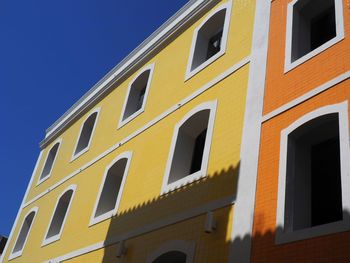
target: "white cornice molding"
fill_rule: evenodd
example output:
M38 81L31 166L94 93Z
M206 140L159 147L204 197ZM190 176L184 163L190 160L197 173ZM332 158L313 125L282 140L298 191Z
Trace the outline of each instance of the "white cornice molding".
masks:
M184 6L158 29L152 34L124 59L97 83L65 113L46 130L46 136L39 144L42 149L46 147L49 142L54 139L57 134L84 112L88 108L111 89L113 85L124 77L133 69L141 63L152 54L152 52L166 43L169 38L174 36L177 33L195 17L199 14L207 10L220 0L191 0Z

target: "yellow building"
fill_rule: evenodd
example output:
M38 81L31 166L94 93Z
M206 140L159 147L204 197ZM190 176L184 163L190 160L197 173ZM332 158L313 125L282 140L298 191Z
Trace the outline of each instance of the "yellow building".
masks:
M1 262L205 262L249 262L250 240L240 239L251 233L260 127L267 41L268 19L269 0L258 1L250 0L198 0L189 2L177 13L109 73L48 129L45 139L40 143L41 151L25 196L17 217Z

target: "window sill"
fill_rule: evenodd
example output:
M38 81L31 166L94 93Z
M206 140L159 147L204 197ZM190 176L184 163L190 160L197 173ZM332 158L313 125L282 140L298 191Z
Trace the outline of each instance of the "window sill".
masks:
M185 82L187 81L198 73L203 70L211 64L213 63L227 52L224 50L222 50L195 68L196 69L190 70L190 65L189 68L187 70L185 78Z
M333 38L319 47L299 58L293 62L291 62L291 58L289 54L288 58L286 55L286 57L284 72L285 74L302 64L306 62L314 57L319 54L325 51L332 46L344 39L344 34L341 34Z
M72 156L71 160L69 161L72 162L77 159L82 155L88 151L89 150L89 146L87 147L76 154Z
M350 230L350 220L349 219L322 225L290 232L283 232L283 230L279 227L277 227L275 241L276 244L284 244L302 240L328 235L343 232L349 230Z
M97 224L107 220L111 218L115 215L114 210L107 212L106 213L101 215L97 217L95 217L90 220L89 227L91 227Z
M168 184L162 188L161 195L163 195L176 190L202 178L206 176L205 172L201 170L197 172L196 172L185 177L172 183Z
M59 234L56 235L51 237L44 240L42 243L41 247L43 247L55 242L59 240L60 240L61 235Z
M135 112L131 115L125 119L120 121L117 128L118 129L122 128L122 127L134 119L142 113L144 112L144 106L142 106L139 110Z

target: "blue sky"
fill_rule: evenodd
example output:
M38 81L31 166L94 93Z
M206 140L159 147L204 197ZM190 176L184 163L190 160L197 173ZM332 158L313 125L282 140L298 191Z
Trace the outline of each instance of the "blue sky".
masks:
M0 169L0 234L9 235L12 226L39 153L38 144L44 136L44 131L92 86L140 43L188 1L184 0L165 1L161 0L135 0L131 1L111 0L62 0L58 1L36 0L29 1L9 0L0 0L0 100L3 120L0 125Z

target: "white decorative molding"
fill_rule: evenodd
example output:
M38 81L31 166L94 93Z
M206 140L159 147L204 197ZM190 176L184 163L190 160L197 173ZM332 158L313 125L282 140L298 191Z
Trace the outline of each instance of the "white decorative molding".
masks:
M100 154L91 160L56 183L52 185L44 191L25 203L24 203L22 208L26 207L38 200L50 192L88 168L101 159L105 157L113 152L117 149L145 131L177 110L191 101L196 98L203 93L213 87L218 83L232 74L239 70L250 62L250 57L245 57L240 61L236 64L207 83L187 97L183 99L150 121L142 127L130 134L126 137L120 141L116 143Z
M270 16L270 8L271 4L270 0L257 0L255 10L255 17L250 68L246 104L246 108L244 116L244 124L242 134L241 152L240 153L241 158L240 167L237 190L237 201L235 205L230 241L229 262L249 263L251 254L251 244L254 214L259 153L260 141L261 122L263 107L265 84L267 55L269 34Z
M89 226L91 226L98 223L108 219L116 215L118 211L119 206L123 192L130 165L132 156L132 152L128 151L121 154L116 157L106 168L104 174L95 203L92 215L91 214L90 222ZM127 162L124 170L121 184L119 189L118 194L114 208L112 210L97 217L95 217L95 216L99 201L101 197L102 191L110 168L121 159L127 159Z
M339 127L340 156L341 164L341 180L342 198L343 212L350 212L350 185L350 161L349 131L348 108L348 101L345 102L333 105L330 105L319 108L303 116L281 131L280 158L278 184L278 197L276 221L276 229L282 229L276 233L276 243L280 244L314 237L348 230L350 229L350 222L349 218L345 218L341 221L299 230L295 231L285 231L285 208L286 186L287 161L288 139L289 134L302 125L318 117L333 113L338 113Z
M287 11L286 34L285 59L285 66L284 73L287 73L289 71L305 62L331 47L343 39L344 39L344 27L343 6L343 0L334 0L335 6L336 30L336 36L320 46L292 62L292 51L293 17L293 10L296 3L302 0L294 0L288 4Z
M215 9L211 11L196 29L194 30L190 52L188 59L186 72L185 77L185 81L189 79L212 63L225 54L227 45L227 41L228 37L232 5L232 0L229 0L228 2L219 6ZM195 51L196 44L198 39L198 32L205 24L209 20L216 14L226 8L224 27L223 25L223 31L220 49L218 53L208 59L204 62L193 69L191 69L192 67Z
M154 71L155 63L153 63L143 68L132 80L129 84L127 94L124 101L123 108L120 119L118 125L118 129L120 128L135 118L143 112L144 112L147 101L148 96L151 84ZM142 103L142 107L131 115L124 119L125 112L130 94L131 89L133 84L138 78L139 77L148 70L150 71L147 82L144 98Z
M350 78L350 71L348 71L344 73L319 86L306 93L299 97L285 104L278 108L263 116L262 121L263 122L265 122L292 108L305 101L325 91L346 80Z
M173 37L192 21L197 15L201 14L210 8L220 0L197 0L195 1L190 1L141 44L124 59L104 77L96 84L76 103L62 116L46 130L46 136L44 140L40 142L40 147L43 148L61 131L74 120L81 115L83 111L90 107L101 97L113 88L115 83L122 79L140 64L144 62L154 51L166 44L169 39Z
M101 107L96 107L98 108L93 109L87 116L82 123L80 129L79 136L78 136L76 141L75 146L73 149L72 157L71 158L71 162L73 161L82 155L89 150L91 143L93 139L94 133L97 126L98 120L100 113ZM76 152L77 147L80 140L81 135L82 137L82 132L85 125L85 123L92 114L95 114L93 113L97 113L94 123L94 124L89 140L87 147L86 147L78 152Z
M119 242L129 240L136 237L167 227L198 216L205 215L209 211L213 211L235 204L235 196L229 196L224 198L216 200L184 212L179 213L144 226L138 228L120 235L111 238L107 240L102 241L77 250L72 251L66 254L48 260L43 263L59 262L64 261L86 254L103 248Z
M217 101L211 101L209 102L203 103L197 106L185 115L175 126L170 148L166 167L162 185L161 194L164 194L179 188L185 185L200 179L207 175L207 170L212 139L212 136L214 128L215 116L217 105ZM203 153L203 156L200 170L192 174L186 176L172 183L168 184L172 164L177 140L178 136L179 130L184 123L193 116L197 113L204 110L208 110L210 111L207 128L207 131Z
M69 213L77 186L75 185L71 185L65 189L60 195L57 199L56 204L53 210L50 222L48 225L47 229L44 236L44 239L41 246L42 247L54 242L60 240L65 224L66 221ZM51 225L53 221L54 216L59 203L62 196L70 190L72 190L73 191L69 201L69 204L66 211L59 233L51 237L47 238L46 238L49 231Z
M190 263L194 262L195 248L196 245L194 241L176 240L172 240L167 242L161 246L155 251L150 254L147 258L146 263L152 263L159 257L164 254L168 252L174 251L178 251L183 253L186 254L186 262L184 263Z
M13 243L14 245L15 246L18 241L18 239L24 224L26 219L30 213L34 212L34 216L32 220L31 224L29 227L28 232L26 236L22 247L20 251L14 252L12 251L8 259L9 260L11 260L21 256L22 254L31 231L33 225L38 212L39 207L34 207L30 209L24 217L23 220L21 227L19 229L17 237L15 242ZM9 244L10 240L10 238L8 241ZM5 250L3 254L5 255ZM14 250L14 247L13 248Z
M46 157L42 167L41 172L39 175L39 177L36 186L40 185L42 183L48 179L50 178L51 174L55 164L60 148L62 144L62 138L59 138L53 143L51 148L47 151ZM41 178L41 176L45 167L46 163L48 160L49 155L51 150L58 142L59 145L57 151L52 164L49 174L43 178Z

